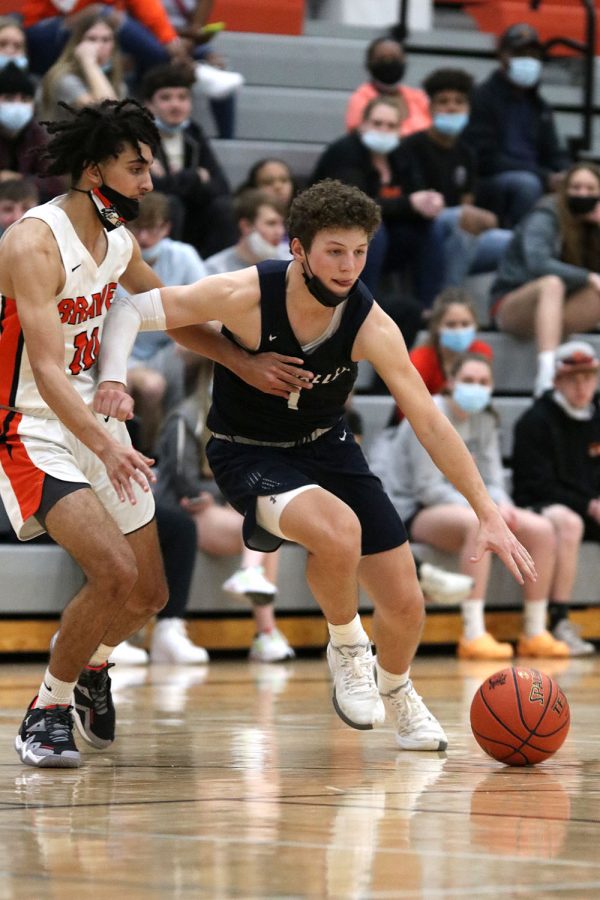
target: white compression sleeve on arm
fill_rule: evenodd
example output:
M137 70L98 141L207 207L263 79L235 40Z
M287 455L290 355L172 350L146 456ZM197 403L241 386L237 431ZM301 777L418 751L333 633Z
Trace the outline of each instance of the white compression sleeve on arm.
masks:
M127 297L120 298L113 303L104 322L99 360L98 377L99 382L112 381L127 384L127 362L138 331L151 331L166 330L166 319L159 288L154 289Z

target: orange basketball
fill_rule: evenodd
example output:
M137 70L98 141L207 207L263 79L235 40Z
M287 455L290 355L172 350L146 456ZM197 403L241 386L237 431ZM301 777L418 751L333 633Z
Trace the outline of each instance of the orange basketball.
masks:
M471 705L470 722L475 739L484 751L496 760L512 766L534 765L550 757L561 747L568 733L570 722L569 704L562 690L548 675L533 669L511 667L499 671L487 678L476 692Z

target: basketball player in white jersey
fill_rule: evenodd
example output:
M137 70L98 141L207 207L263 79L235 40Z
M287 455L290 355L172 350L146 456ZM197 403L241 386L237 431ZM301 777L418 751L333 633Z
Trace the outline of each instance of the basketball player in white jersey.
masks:
M123 419L130 417L125 395L105 417L93 413L92 404L103 324L118 281L133 293L161 285L123 223L136 217L139 199L152 188L150 169L158 134L151 115L133 101L107 101L70 114L64 121L49 123L48 173L69 174L73 184L68 193L30 211L7 231L0 243L0 492L16 534L24 541L45 531L71 554L86 575L85 585L67 606L41 687L28 708L15 744L22 762L38 767L78 767L81 759L72 735L73 720L84 739L102 749L114 740L115 722L107 660L113 648L143 625L166 602L167 592L154 519L154 504L148 482L152 480L151 461L132 448ZM211 329L190 329L188 344L227 365L261 390L278 392L300 386L294 359L273 355L266 366L234 347Z

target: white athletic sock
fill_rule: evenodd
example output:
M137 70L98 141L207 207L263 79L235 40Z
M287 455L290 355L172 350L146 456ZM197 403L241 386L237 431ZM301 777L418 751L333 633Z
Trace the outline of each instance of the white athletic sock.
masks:
M537 370L534 393L537 397L553 385L555 370L555 353L552 349L538 353L537 362Z
M405 685L409 679L409 670L400 675L390 673L383 669L377 660L376 664L377 674L377 683L380 694L385 695L389 694L396 689Z
M466 640L470 641L480 637L485 633L484 610L484 599L473 599L461 602L461 609L463 624L463 635Z
M55 678L47 668L39 691L36 703L36 708L57 705L70 705L72 702L72 696L76 681L68 683Z
M106 663L110 655L116 647L106 645L101 643L96 650L90 659L87 665L91 667L99 667Z
M548 601L545 599L537 601L529 601L524 604L524 632L527 637L532 637L540 634L546 630L546 622Z
M350 646L368 642L369 638L362 626L358 612L353 619L348 624L342 625L334 625L328 622L327 624L332 645L337 647L342 646Z

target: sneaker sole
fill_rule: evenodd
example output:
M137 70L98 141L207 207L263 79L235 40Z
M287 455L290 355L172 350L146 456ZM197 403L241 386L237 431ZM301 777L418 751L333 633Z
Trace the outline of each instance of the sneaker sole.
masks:
M86 730L84 721L81 718L78 709L74 706L72 713L73 722L80 736L89 744L97 749L105 749L113 743L114 739L104 740L91 735Z
M72 755L60 754L37 755L28 749L26 740L24 743L18 734L15 740L15 749L22 763L33 767L42 768L78 768L81 764L80 754L77 751L76 755L71 751Z
M332 696L332 700L335 711L344 723L357 730L372 730L384 724L384 718L381 722L371 723L358 723L348 718L341 709L337 701L336 693L334 688Z
M415 743L411 744L404 742L404 744L398 734L396 736L396 743L401 749L411 751L440 752L445 751L449 745L447 740L430 741L427 745Z
M270 593L251 591L238 592L223 588L223 589L230 597L239 602L248 601L257 606L264 606L272 604L275 600L276 592Z

